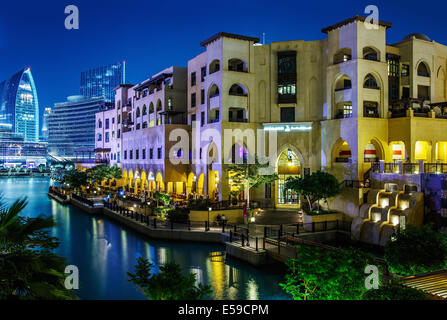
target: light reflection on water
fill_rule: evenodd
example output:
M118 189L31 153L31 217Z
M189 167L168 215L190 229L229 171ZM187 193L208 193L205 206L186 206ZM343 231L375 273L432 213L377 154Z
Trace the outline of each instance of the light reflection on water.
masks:
M74 207L62 205L48 198L47 192L50 181L46 178L35 178L0 178L0 191L5 202L10 203L18 197L24 196L28 197L28 205L23 214L34 218L42 213L53 216L58 224L52 231L53 235L59 238L61 244L56 252L67 258L68 263L76 265L79 269L80 279L80 289L75 294L84 299L144 299L142 293L132 284L127 281L127 272L132 272L137 258L141 256L150 260L154 265L154 271L157 272L159 265L173 260L180 264L184 271L194 272L200 282L211 286L214 299L285 299L289 297L283 293L278 284L283 278L276 270L263 271L231 259L224 262L212 262L209 258L210 252L223 251L225 246L217 245L161 241L149 239L106 218L91 216Z

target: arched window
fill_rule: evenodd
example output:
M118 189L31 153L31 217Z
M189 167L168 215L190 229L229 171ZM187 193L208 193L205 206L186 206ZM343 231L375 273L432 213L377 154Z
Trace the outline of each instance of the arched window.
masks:
M100 120L98 120L98 128L102 128L102 121Z
M121 107L121 102L119 99L117 102L117 109L119 110Z
M136 110L136 116L135 114L136 118L140 117L140 109L138 106Z
M352 52L350 48L343 48L339 50L338 50L334 56L333 61L334 59L334 64L338 64L343 62L348 61L352 59Z
M363 58L367 60L375 61L379 61L380 60L379 53L378 51L371 47L365 47L363 50Z
M216 59L217 60L212 61L209 66L209 74L211 74L220 70L220 61Z
M230 88L229 93L229 95L243 96L247 96L247 92L246 91L241 85L237 84L233 84Z
M430 77L430 73L427 65L423 62L421 62L418 66L417 72L418 76L426 77Z
M154 106L152 102L151 101L149 108L149 114L152 114L154 111Z
M172 105L173 107L172 103L172 99L173 98L169 97L167 102L168 106L168 110L172 110Z
M228 70L232 71L243 72L248 72L248 64L244 61L240 59L236 58L235 58L228 60Z
M210 98L217 96L219 96L220 92L219 94L219 87L218 89L217 85L214 85L210 88L209 93Z
M142 114L143 116L147 115L147 109L146 105L143 105Z
M246 164L247 162L248 156L247 151L245 147L237 144L235 144L232 146L231 157L231 163L234 164L242 163Z
M370 74L368 74L365 78L364 84L364 88L375 89L379 89L379 87L375 78Z
M352 88L352 84L351 79L346 75L342 75L337 81L335 85L335 91L338 91L350 89Z
M162 110L162 105L161 100L158 100L157 103L157 109L155 110L160 111Z

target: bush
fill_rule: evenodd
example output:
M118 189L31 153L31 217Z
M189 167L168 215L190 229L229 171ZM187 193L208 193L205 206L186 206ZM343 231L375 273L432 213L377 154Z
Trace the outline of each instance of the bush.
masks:
M286 264L289 270L285 277L285 281L279 285L289 294L291 294L294 300L356 300L361 299L362 295L366 290L364 281L365 277L365 267L375 263L374 257L357 249L351 248L347 248L340 250L328 250L323 248L299 245L297 246L298 252L298 258L287 260Z
M429 225L418 227L408 225L406 229L398 232L395 241L390 240L385 246L385 258L391 271L401 275L412 275L434 271L446 268L447 264L447 235L434 230Z
M371 289L367 291L363 294L363 299L366 300L428 300L428 297L422 292L413 288L409 287L399 284L386 284L381 286L377 289Z
M188 208L177 208L175 209L169 209L171 210L167 211L166 216L167 220L174 223L187 223L187 222L189 219L189 212L190 212Z

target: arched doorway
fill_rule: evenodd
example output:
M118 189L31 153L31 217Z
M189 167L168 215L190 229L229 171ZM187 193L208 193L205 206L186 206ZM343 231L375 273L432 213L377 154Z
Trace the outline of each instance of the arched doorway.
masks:
M193 172L190 172L187 178L186 188L187 192L188 195L192 194L196 192L195 183L195 176Z
M332 160L333 164L340 163L348 163L352 162L352 155L351 150L347 142L342 139L339 139L335 144L333 150L332 156Z
M435 160L438 161L445 163L447 162L447 142L443 141L444 142L437 142L435 148Z
M300 177L302 173L301 170L301 164L300 160L297 155L292 149L286 149L280 153L277 163L277 172L278 176L277 185L277 204L282 205L298 205L300 202L300 196L294 191L285 187L285 184L288 178L295 177Z
M431 161L431 143L427 141L416 141L415 146L415 158L416 162L418 160L428 161L427 162Z
M371 139L366 145L364 151L364 162L366 163L377 162L380 160L384 160L384 152L380 142L375 139Z
M162 192L164 192L165 188L165 186L163 180L162 174L159 172L158 171L155 178L156 186L157 191Z
M406 153L405 145L403 141L392 141L394 142L390 142L390 146L392 158L393 162L401 160L406 160L408 157Z
M134 186L134 175L132 170L129 170L128 181L128 191L133 192Z
M202 172L199 176L197 184L197 192L199 196L203 196L204 195L203 191L204 193L204 175Z

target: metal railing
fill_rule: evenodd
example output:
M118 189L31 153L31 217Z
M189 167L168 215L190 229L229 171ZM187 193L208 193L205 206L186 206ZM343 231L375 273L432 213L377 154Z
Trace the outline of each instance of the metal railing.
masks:
M241 228L236 225L230 224L225 221L220 222L194 221L188 220L185 222L176 222L160 219L155 216L140 213L127 207L120 206L115 203L111 203L104 201L104 207L120 215L144 224L154 229L175 230L187 230L206 231L204 232L212 231L226 233L231 231L236 233L239 232L243 232L247 233L249 231L244 231L244 228Z
M424 173L445 174L446 172L447 174L447 163L425 163L424 166Z
M65 194L60 192L60 191L53 187L50 187L48 192L55 195L64 200L68 200L68 195Z
M257 236L250 236L248 233L248 229L247 232L233 232L233 230L230 230L230 235L229 242L241 245L243 247L254 249L256 251L260 251L258 250L263 249L265 250L264 240L265 239Z

